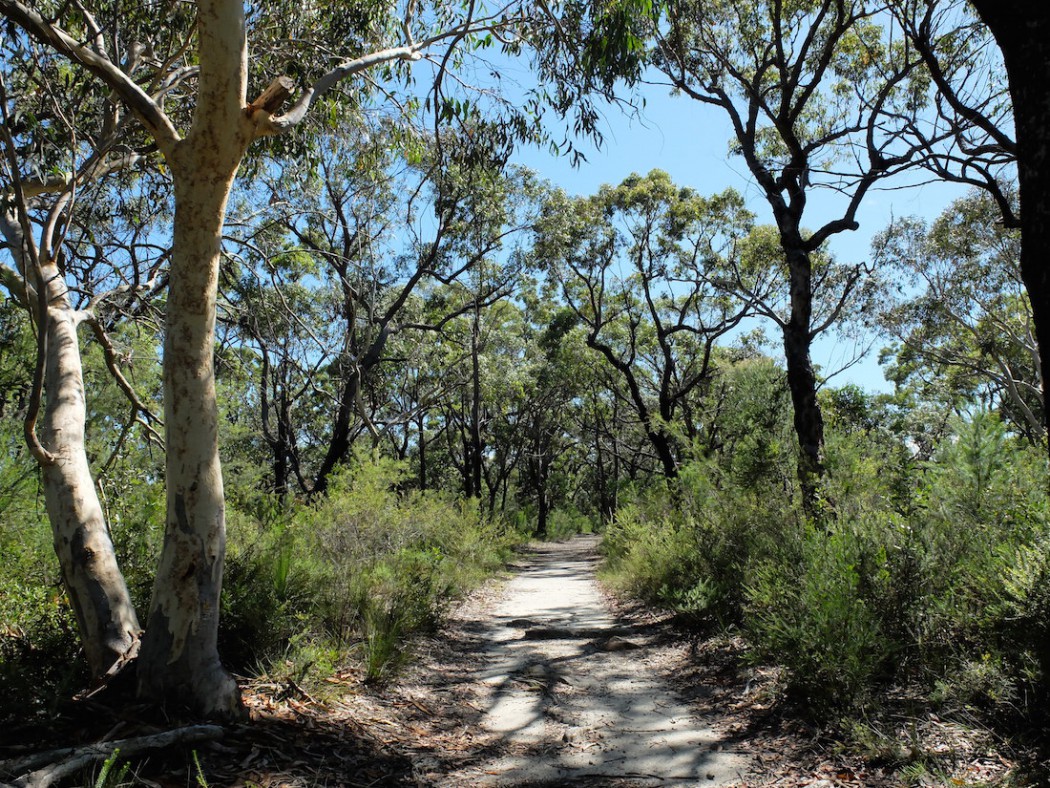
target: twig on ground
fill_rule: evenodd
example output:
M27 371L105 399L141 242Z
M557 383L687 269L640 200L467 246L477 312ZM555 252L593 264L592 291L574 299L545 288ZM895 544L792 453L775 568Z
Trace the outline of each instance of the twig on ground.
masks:
M1 788L45 788L74 773L95 761L104 760L118 750L124 757L148 750L166 747L176 744L184 744L214 740L222 737L224 729L215 725L194 725L156 734L76 747L61 748L6 761L0 763L0 773L17 777L9 784L0 783Z

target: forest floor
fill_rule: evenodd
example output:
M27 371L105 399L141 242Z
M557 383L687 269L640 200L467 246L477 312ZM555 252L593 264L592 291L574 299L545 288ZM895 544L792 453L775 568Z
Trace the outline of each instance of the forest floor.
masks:
M741 640L726 636L701 640L677 629L667 615L622 603L604 592L596 581L597 538L581 537L566 542L531 545L520 553L507 578L489 584L452 610L443 631L418 641L411 664L383 689L363 684L361 668L351 666L326 678L324 689L305 690L292 678L260 678L244 682L250 722L220 730L222 738L160 749L134 759L127 783L158 788L312 788L316 786L728 786L799 788L874 786L1029 786L1049 783L1019 777L1018 758L978 725L944 721L927 712L855 724L849 746L806 723L784 703L778 670L747 666ZM116 710L87 701L59 720L7 731L11 744L0 741L0 762L55 745L124 738L133 741L174 726L132 706ZM87 781L61 783L94 785L97 765Z
M566 542L534 544L521 554L509 582L490 585L455 610L441 635L423 643L415 662L385 697L361 701L384 704L398 730L391 737L411 762L415 784L432 786L761 786L829 788L836 786L1029 785L1016 779L1016 763L999 752L992 734L976 726L947 723L928 713L921 719L901 718L895 730L871 727L867 747L844 747L784 708L778 669L748 667L742 658L743 642L737 638L697 639L678 630L667 615L623 602L602 590L595 578L598 538L580 537Z

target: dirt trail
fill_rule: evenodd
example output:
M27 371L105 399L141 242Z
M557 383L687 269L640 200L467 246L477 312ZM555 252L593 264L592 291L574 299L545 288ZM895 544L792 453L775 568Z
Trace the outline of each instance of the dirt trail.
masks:
M719 732L695 714L658 675L644 632L618 626L594 580L597 538L583 537L564 543L542 545L533 549L518 573L507 583L496 603L476 611L476 618L467 627L472 654L436 673L443 688L457 687L458 697L477 713L468 723L473 753L434 780L434 784L457 786L581 785L710 786L738 783L747 763L744 757L731 751ZM447 697L446 710L457 701Z

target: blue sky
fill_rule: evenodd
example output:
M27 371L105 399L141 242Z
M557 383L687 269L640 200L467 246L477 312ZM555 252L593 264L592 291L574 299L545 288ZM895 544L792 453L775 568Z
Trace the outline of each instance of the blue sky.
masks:
M633 172L646 173L655 168L666 170L677 184L708 194L732 187L743 193L760 222L772 222L772 215L742 160L728 156L731 129L722 112L681 96L671 96L667 87L649 86L643 93L647 102L640 118L630 118L614 107L606 111L603 126L604 146L599 150L588 144L579 145L589 161L575 169L567 158L552 157L545 149L523 149L515 159L574 195L594 194L600 185L618 183ZM843 262L869 260L871 238L886 227L892 217L917 215L932 219L964 191L953 184L932 183L924 185L869 193L858 214L860 230L836 235L830 245L835 256ZM892 391L892 385L886 382L876 357L885 340L877 339L868 357L832 380L835 386L850 381L869 391ZM812 360L826 370L839 367L843 358L852 355L853 343L843 344L829 338L817 342ZM807 209L807 226L815 226L824 219L841 216L842 197L825 192L825 197L813 198ZM778 338L774 327L769 327L766 332L771 339Z

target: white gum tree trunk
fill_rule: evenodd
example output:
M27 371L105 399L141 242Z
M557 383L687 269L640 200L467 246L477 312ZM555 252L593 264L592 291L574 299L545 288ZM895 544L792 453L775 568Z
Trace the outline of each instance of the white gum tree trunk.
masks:
M89 467L85 443L86 404L81 359L77 334L78 314L71 308L64 281L52 264L42 267L48 289L47 351L44 382L46 401L40 432L41 444L55 459L42 467L45 501L66 589L76 617L91 672L96 679L134 654L141 630L123 575L119 569L110 535Z
M239 164L256 132L246 108L246 52L243 7L238 0L200 1L200 92L190 133L166 154L174 177L176 205L164 349L167 511L164 540L138 666L139 694L189 707L206 717L229 718L242 714L239 688L220 662L217 641L224 557L226 548L224 493L218 442L218 415L213 362L217 285L226 205Z
M167 513L164 541L138 668L140 691L147 696L191 704L206 716L224 717L236 714L240 704L237 686L218 660L217 637L225 544L225 518L223 485L218 447L218 416L213 361L216 285L219 267L222 218L234 173L227 168L228 177L198 178L194 166L174 168L177 206L164 351L164 390L165 394ZM198 158L197 151L185 151Z
M123 575L118 566L107 523L89 467L85 442L86 404L81 355L77 333L80 317L70 304L66 283L53 263L42 266L42 278L47 284L47 326L40 330L41 316L39 308L31 310L39 330L46 331L46 352L44 372L45 405L38 438L52 460L41 463L46 506L64 585L74 613L92 677L97 679L135 655L141 630ZM0 230L18 263L21 290L32 267L21 228L12 215L0 216Z

